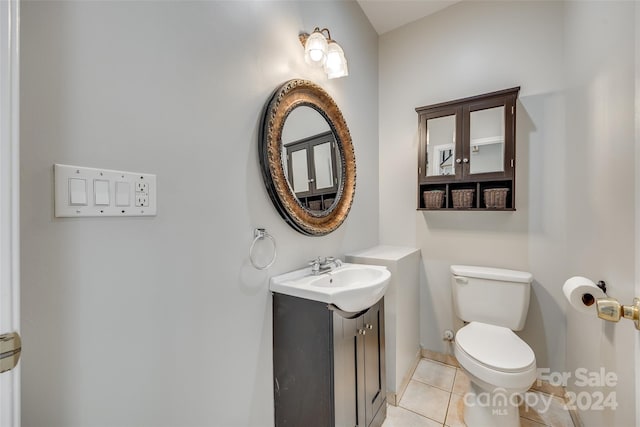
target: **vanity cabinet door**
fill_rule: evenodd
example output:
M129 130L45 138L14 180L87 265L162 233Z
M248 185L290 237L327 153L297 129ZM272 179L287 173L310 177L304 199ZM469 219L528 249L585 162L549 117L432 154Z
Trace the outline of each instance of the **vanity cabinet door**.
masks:
M364 350L365 402L365 407L367 426L380 426L385 417L384 414L380 417L376 417L382 406L386 401L386 383L384 325L384 304L382 300L368 310L363 316L364 320Z
M365 410L363 402L359 401L364 394L364 377L361 373L364 369L364 357L362 337L358 332L363 326L363 320L362 316L352 319L345 318L334 312L333 316L334 334L334 371L335 383L334 387L335 399L335 426L365 426Z

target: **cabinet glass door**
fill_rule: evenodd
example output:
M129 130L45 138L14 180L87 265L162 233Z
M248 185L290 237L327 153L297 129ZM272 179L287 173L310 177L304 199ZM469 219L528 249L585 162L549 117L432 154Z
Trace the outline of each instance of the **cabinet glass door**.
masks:
M438 176L455 175L455 161L456 129L456 114L446 116L428 119L426 122L426 139L427 159L426 176Z
M300 149L291 153L291 174L293 189L296 194L308 192L311 189L309 188L310 178L308 172L307 149Z
M315 181L317 190L325 189L334 187L334 168L332 160L333 159L332 152L332 142L327 142L313 146L314 158Z
M496 107L473 111L470 112L469 124L470 128L469 149L469 174L475 174L499 172L504 172L505 142L505 105Z

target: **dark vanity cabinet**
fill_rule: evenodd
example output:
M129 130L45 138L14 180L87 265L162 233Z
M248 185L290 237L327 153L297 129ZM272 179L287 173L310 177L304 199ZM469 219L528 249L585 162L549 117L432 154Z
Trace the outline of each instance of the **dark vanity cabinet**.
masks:
M516 101L520 87L509 89L438 104L416 108L419 117L418 210L440 209L445 210L515 210L515 147Z
M290 426L339 427L380 427L386 417L386 397L384 339L384 298L361 313L346 313L325 303L274 293L273 298L273 347L275 422L276 427Z

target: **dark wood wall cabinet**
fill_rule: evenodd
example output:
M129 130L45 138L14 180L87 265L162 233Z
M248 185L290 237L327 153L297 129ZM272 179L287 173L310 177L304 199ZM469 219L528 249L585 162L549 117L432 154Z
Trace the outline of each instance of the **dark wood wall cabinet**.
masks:
M472 97L416 108L419 117L418 204L418 210L497 210L508 211L515 210L515 152L516 102L520 87L517 87Z
M339 151L337 147L335 136L331 130L323 133L285 144L287 164L287 177L293 188L296 196L303 206L314 211L323 211L330 208L334 201L338 190L339 176L338 163Z
M275 426L354 427L380 427L386 417L386 386L384 324L384 298L362 313L345 313L325 303L274 293L273 298L273 345Z

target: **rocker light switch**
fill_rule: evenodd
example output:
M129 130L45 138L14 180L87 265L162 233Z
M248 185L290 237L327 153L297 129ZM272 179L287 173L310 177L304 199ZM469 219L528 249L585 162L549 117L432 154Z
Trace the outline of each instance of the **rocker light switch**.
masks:
M109 181L103 180L94 180L94 199L95 205L100 206L107 206L110 204L109 185Z
M69 178L69 204L73 206L80 206L87 205L87 196L86 179Z
M115 196L115 205L121 207L125 207L130 205L130 185L128 182L116 181Z

